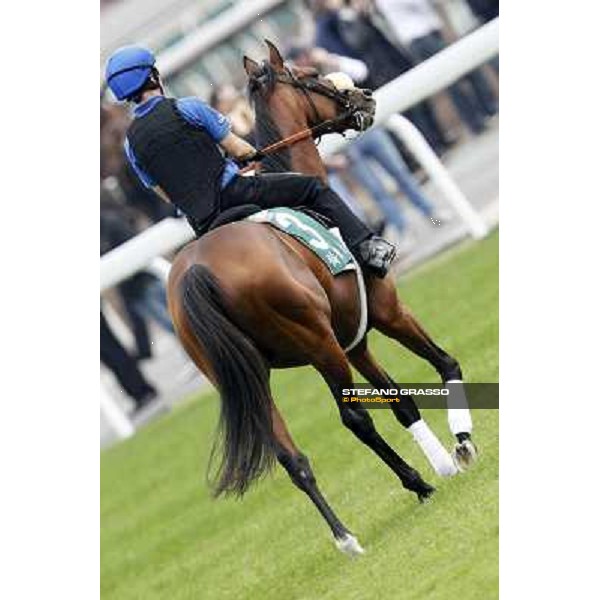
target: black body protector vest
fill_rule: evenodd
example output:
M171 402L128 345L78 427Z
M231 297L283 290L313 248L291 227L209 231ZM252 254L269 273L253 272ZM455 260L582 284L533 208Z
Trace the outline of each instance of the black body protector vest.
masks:
M186 121L176 108L175 99L166 99L161 101L147 114L134 120L127 133L129 143L138 163L166 193L173 204L179 208L187 217L198 235L219 211L219 200L222 174L225 167L225 160L217 145L205 130L194 126Z

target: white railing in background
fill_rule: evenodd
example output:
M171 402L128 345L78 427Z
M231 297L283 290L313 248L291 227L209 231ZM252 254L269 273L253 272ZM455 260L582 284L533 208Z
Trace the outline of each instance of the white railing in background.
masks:
M215 17L191 34L163 52L157 59L157 67L165 79L185 67L203 53L225 39L241 31L246 27L256 21L270 11L285 2L285 0L253 0L240 2L225 12Z
M195 0L127 0L107 4L100 12L101 30L100 50L102 64L107 59L107 55L117 47L128 44L134 40L153 45L156 33L160 39L166 30L171 35L181 28L181 15L199 3Z
M154 258L169 253L194 238L194 234L190 227L184 219L167 218L150 227L135 237L102 256L100 263L100 289L103 291L117 284L138 271L146 268Z
M393 114L403 111L430 96L446 88L469 72L497 55L499 51L499 17L456 42L429 59L421 63L394 80L379 88L375 93L377 101L377 110L375 124L383 125ZM323 141L323 150L328 153L339 151L346 144L344 139L330 137Z
M487 234L487 226L455 183L446 169L425 141L421 133L404 118L394 116L439 91L495 56L499 51L499 22L497 18L374 92L377 103L376 125L385 125L398 134L418 161L443 193L449 205L463 221L471 235L477 239ZM175 250L193 238L194 234L185 221L178 219L165 219L102 257L100 267L100 288L104 291L142 269L151 269L164 279L168 273L168 264L160 256ZM340 152L351 140L331 136L324 139L320 149L321 153L330 154ZM182 65L192 58L180 49L181 55L172 54L162 65ZM122 421L113 423L116 432L126 436ZM187 52L196 52L200 42L190 43ZM103 412L110 422L114 406ZM105 409L107 398L103 398L103 405Z

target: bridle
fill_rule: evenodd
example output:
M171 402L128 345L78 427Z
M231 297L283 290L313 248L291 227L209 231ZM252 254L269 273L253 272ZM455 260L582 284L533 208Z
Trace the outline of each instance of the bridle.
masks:
M367 103L374 103L370 90L338 90L323 83L316 77L297 77L286 64L283 72L277 72L265 62L265 72L254 79L254 85L262 83L267 79L272 86L277 82L290 85L299 90L305 97L312 111L315 125L303 130L261 149L263 155L275 153L300 141L311 137L319 141L322 135L329 133L344 133L339 131L341 125L347 124L360 131L366 130L372 124L372 115L367 112ZM325 120L321 120L319 111L310 93L327 97L335 102L342 110L340 114L333 118ZM357 93L362 95L361 102L366 105L363 109L357 101Z
M314 116L314 125L312 129L319 128L319 137L326 133L332 133L337 131L339 125L351 120L357 108L352 101L350 94L331 87L323 83L316 78L308 77L300 79L293 72L290 68L286 66L284 73L279 73L275 76L278 82L290 85L297 89L303 94L311 108ZM317 107L312 97L311 93L323 96L333 100L336 104L342 108L342 112L334 118L326 120L322 120Z

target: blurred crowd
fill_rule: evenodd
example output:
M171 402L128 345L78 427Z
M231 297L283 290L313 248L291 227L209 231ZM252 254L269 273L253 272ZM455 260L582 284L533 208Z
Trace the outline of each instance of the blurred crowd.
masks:
M316 67L322 75L343 71L359 86L375 90L437 53L457 38L457 32L450 29L436 0L305 0L306 7L313 20L311 37L282 44L287 60L298 65ZM398 138L384 128L375 128L362 135L342 153L326 159L330 184L355 212L380 232L384 230L399 242L401 252L408 253L415 242L403 206L406 201L432 226L441 226L452 217L433 203L421 186L423 175ZM124 157L123 140L130 119L127 107L108 103L101 108L101 253L110 250L148 226L168 216L176 216L172 208L140 184ZM422 133L433 150L441 157L464 138L481 134L498 112L497 92L499 68L497 57L488 64L472 72L440 94L424 101L403 113ZM123 308L136 339L137 353L133 356L122 347L101 314L101 359L117 376L122 387L140 410L155 394L155 390L144 379L136 363L151 355L146 322L152 320L165 330L172 331L166 308L164 286L149 273L140 273L119 285L118 292ZM214 89L207 102L229 118L234 132L254 144L254 114L244 91L227 84ZM482 24L498 16L498 0L452 0L469 12L473 23Z

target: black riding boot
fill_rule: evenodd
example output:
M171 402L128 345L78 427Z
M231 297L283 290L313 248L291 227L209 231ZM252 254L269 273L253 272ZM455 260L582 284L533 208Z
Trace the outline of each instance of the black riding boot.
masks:
M339 227L342 236L351 251L361 265L369 270L378 277L383 278L387 273L396 255L396 248L390 243L384 239L375 235L330 188L324 187L312 206L316 211L326 216Z
M396 250L395 246L383 238L374 235L361 243L358 248L359 257L354 250L353 253L358 259L361 264L365 266L379 278L384 278L387 274L392 263L396 255Z

